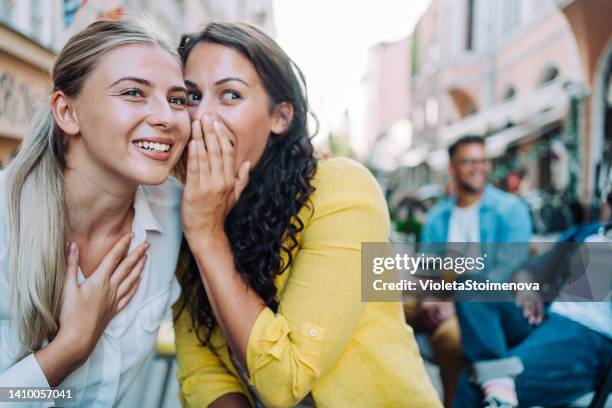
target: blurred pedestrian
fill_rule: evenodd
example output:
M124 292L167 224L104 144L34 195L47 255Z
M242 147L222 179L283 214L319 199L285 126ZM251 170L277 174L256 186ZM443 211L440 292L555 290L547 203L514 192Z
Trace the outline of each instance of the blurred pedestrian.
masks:
M490 164L486 157L484 138L468 135L459 139L449 147L449 172L454 182L454 195L438 204L430 210L421 241L426 244L455 242L470 243L529 243L531 235L531 223L527 206L517 197L497 189L487 182L490 171ZM462 350L460 333L454 303L444 301L433 301L417 302L407 302L405 308L409 323L431 334L431 343L436 362L439 366L444 388L445 407L452 407L457 382L460 374L465 366ZM489 276L502 280L509 277L509 271L512 271L512 260L517 254L503 254L499 251L490 251L488 262L493 270L488 272ZM521 255L513 262L518 262Z
M455 406L469 408L483 406L490 408L511 408L521 406L566 406L587 393L595 391L612 367L612 305L610 301L598 302L586 300L582 302L556 301L545 305L539 292L523 291L517 294L517 303L486 302L470 304L470 311L459 315L465 355L472 367L463 374L457 390ZM569 260L581 248L603 249L605 257L600 263L609 265L612 245L612 190L604 201L604 218L599 222L572 227L561 236L557 245L544 254L530 260L516 273L515 280L526 282L539 282L540 286L564 287L556 282L562 271L567 271ZM609 271L598 270L589 273L603 274ZM462 309L467 303L456 305ZM563 281L567 280L566 272Z

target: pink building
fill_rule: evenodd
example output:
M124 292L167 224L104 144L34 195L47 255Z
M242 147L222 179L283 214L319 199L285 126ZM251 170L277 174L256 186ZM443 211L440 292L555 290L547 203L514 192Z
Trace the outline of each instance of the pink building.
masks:
M373 148L369 154L371 161L379 167L394 166L397 154L409 147L412 135L410 126L406 126L410 111L410 36L394 42L382 43L376 45L370 49L367 71L363 81L367 95L367 104L365 117L365 126L368 146Z

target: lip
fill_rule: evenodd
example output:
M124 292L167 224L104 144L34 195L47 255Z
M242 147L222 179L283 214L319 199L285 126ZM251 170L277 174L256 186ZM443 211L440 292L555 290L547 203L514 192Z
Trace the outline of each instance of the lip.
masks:
M131 142L134 143L139 141L148 142L158 143L167 144L172 146L174 144L174 140L170 138L158 137L143 137L141 138L137 138L132 140Z
M170 157L172 149L174 144L174 140L172 139L160 137L145 137L132 140L131 143L138 152L154 160L161 161L167 161ZM170 145L170 149L166 152L156 152L143 149L139 148L136 144L136 142L144 142L166 144Z

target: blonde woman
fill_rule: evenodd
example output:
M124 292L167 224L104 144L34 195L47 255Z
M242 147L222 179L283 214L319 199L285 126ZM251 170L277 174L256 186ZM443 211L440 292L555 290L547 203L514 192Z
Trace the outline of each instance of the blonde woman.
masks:
M10 166L0 173L0 385L6 387L73 387L72 402L85 407L117 406L153 351L156 333L164 312L178 295L178 284L174 275L181 237L180 207L181 185L168 177L180 156L189 136L189 117L185 107L186 94L179 60L175 52L145 24L127 20L95 22L70 40L59 54L52 73L53 89L49 105L24 140L20 152Z

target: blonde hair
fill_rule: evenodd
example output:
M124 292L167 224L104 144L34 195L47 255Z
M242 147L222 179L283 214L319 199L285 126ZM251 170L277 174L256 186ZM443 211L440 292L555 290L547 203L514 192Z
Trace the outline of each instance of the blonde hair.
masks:
M23 141L19 152L8 169L8 214L10 245L9 251L11 274L12 317L17 326L24 354L40 349L44 340L51 340L58 332L65 272L66 243L69 231L64 201L64 170L67 148L64 134L54 121L49 102L47 107L40 113ZM53 91L61 91L68 97L76 97L103 54L118 47L137 44L158 46L166 50L180 61L175 51L147 19L131 18L115 21L96 21L70 39L58 55L52 73Z

